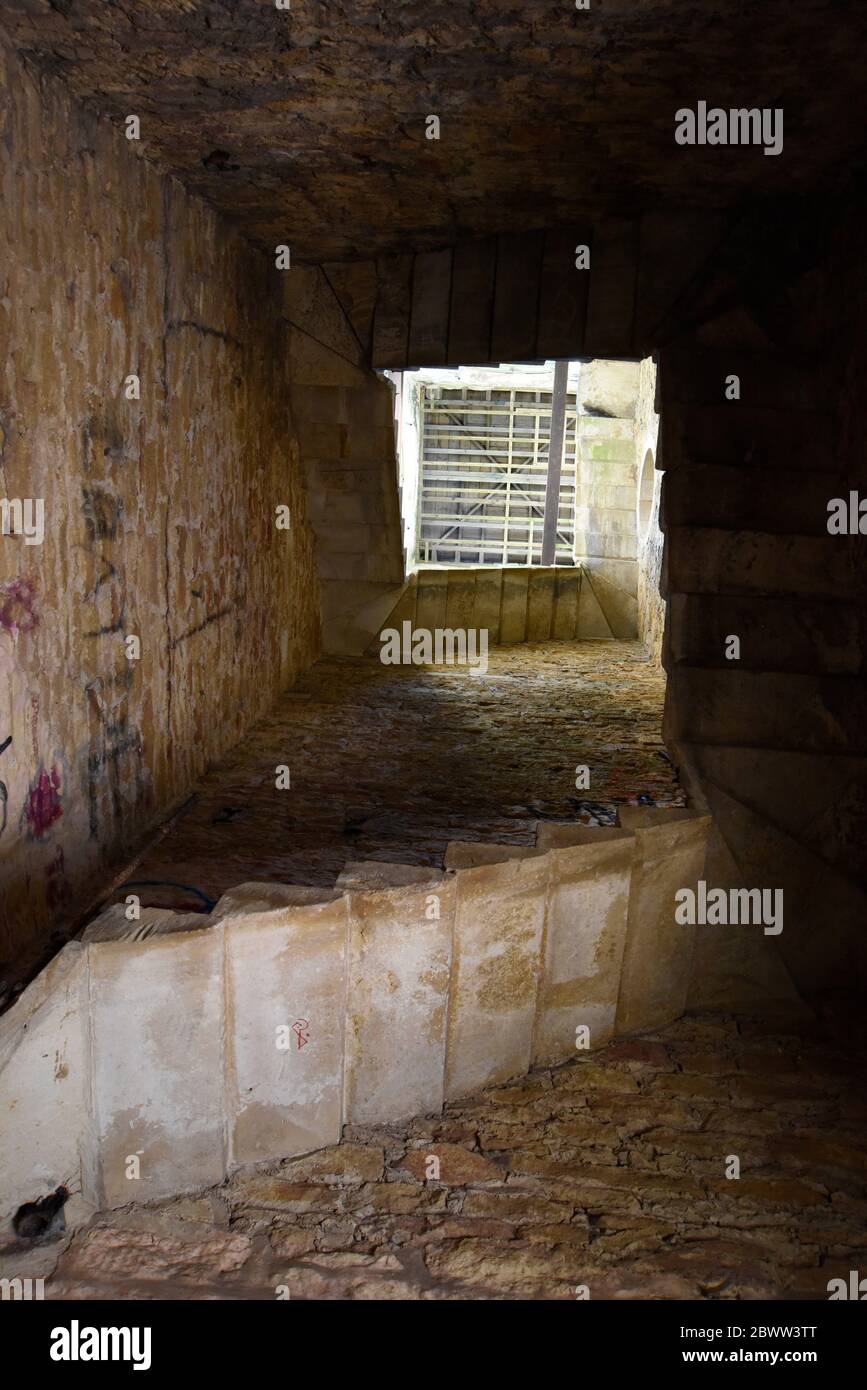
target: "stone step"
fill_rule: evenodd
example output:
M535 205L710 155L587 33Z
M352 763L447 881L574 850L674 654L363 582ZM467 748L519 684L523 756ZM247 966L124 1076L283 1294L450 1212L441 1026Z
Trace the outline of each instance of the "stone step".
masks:
M397 585L401 582L403 575L402 553L393 551L389 553L372 553L360 552L350 555L339 552L319 552L317 560L320 579L324 581L334 581L385 584Z
M329 458L309 461L309 465L316 488L329 493L359 495L382 499L382 506L390 505L392 513L396 512L397 492L396 468L393 460L385 459L375 466L368 462L358 465L351 465L345 460Z
M816 472L799 478L797 487L793 487L791 469L728 467L706 465L683 467L664 474L659 521L664 531L678 526L707 527L733 531L745 529L773 534L827 537L828 503L834 497L848 498L850 484L838 474Z
M582 444L589 450L601 445L608 441L618 441L622 444L634 444L635 423L629 418L582 415L579 418L579 437ZM634 446L632 450L624 449L619 457L631 462L634 469Z
M451 363L479 364L490 361L491 326L496 258L496 238L465 241L455 248L453 257L449 323L449 353Z
M88 1141L95 1146L101 1204L112 1207L222 1182L227 1170L227 1110L224 1092L224 969L222 936L204 920L199 930L167 933L144 940L99 942L86 946L90 990L83 1024L91 1033L93 1114L88 1115Z
M634 640L638 634L638 603L635 597L607 578L603 568L590 569L582 565L582 595L589 591L600 609L611 635L618 640ZM579 641L584 635L581 625L581 610L579 602L579 616L578 633Z
M631 343L635 311L635 292L639 259L639 223L637 219L613 218L598 223L594 226L589 278L589 288L583 356L589 358L602 358L623 356L623 343Z
M79 1178L81 1191L72 1196L64 1211L70 1227L88 1218L100 1200L96 1140L90 1101L92 1077L88 1018L88 948L76 941L68 943L38 975L0 1019L0 1093L4 1118L0 1130L0 1221L7 1232L17 1207L64 1184L74 1187Z
M660 826L671 826L681 821L700 819L703 813L687 807L666 807L622 805L618 809L619 824L626 833L633 833L638 830L647 830Z
M385 382L366 373L356 385L312 383L296 386L293 382L292 399L292 412L296 423L302 426L309 422L336 425L352 426L363 430L371 425L382 428L393 427L393 410L391 390ZM351 374L353 383L357 380L354 371Z
M391 490L354 491L338 490L324 487L311 493L308 498L308 511L314 527L335 524L374 524L399 521L399 506L397 494Z
M836 536L783 536L748 530L730 531L714 528L672 526L667 532L664 568L664 581L667 594L682 593L734 595L798 596L807 599L827 598L847 601L851 595L851 568L858 537Z
M381 628L400 628L408 620L415 630L486 631L489 646L553 640L635 640L638 628L634 559L588 558L587 563L570 567L463 568L456 570L429 568L419 570L408 582ZM366 649L371 652L380 650L379 636ZM606 538L600 538L600 550L606 549Z
M782 959L796 981L810 980L812 990L844 988L861 992L867 985L867 944L863 928L867 912L867 889L843 872L839 872L797 838L775 825L763 814L709 781L706 790L715 821L732 852L743 881L783 891L783 930L776 938Z
M550 849L570 848L575 846L598 844L606 841L626 838L630 834L629 830L614 826L591 826L576 822L559 822L539 821L536 834L536 846L538 851L544 852Z
M697 925L690 985L687 1000L687 1011L753 1012L766 1018L779 1013L788 1015L794 1010L808 1014L780 952L778 939L759 930L746 928L738 923ZM728 891L748 889L749 885L737 865L716 821L709 834L703 876L708 883Z
M435 883L349 894L349 932L347 952L344 1124L379 1124L419 1114L442 1111L450 1024L448 1014L453 945L456 935L456 882L441 875Z
M500 844L481 841L453 841L448 844L444 858L444 865L448 870L468 869L482 866L535 857L540 851L534 846Z
M673 911L676 891L696 884L703 870L707 837L712 820L708 815L691 815L672 821L636 829L625 945L614 1029L617 1034L648 1030L674 1020L686 1010L696 927L679 925Z
M853 755L867 751L867 688L860 677L729 670L722 677L719 670L673 665L669 672L663 734L667 745L676 745L684 741L698 744L751 746ZM676 727L671 710L679 710Z
M408 364L408 343L412 293L413 257L409 255L390 255L378 258L376 263L378 288L373 320L372 363L373 368L389 368L404 369Z
M43 1191L82 1175L78 1220L95 1208L166 1197L221 1182L238 1167L272 1162L338 1143L344 1124L380 1124L441 1110L445 1100L571 1057L577 1046L600 1047L614 1035L660 1017L664 979L677 979L676 1008L689 970L689 940L672 928L675 889L693 881L708 820L687 811L623 807L624 829L543 823L536 845L453 844L446 859L469 866L446 870L380 861L347 863L335 888L244 882L223 896L211 916L144 909L138 923L127 923L122 905L111 907L28 988L0 1022L0 1107L16 1102L14 1121L0 1134L0 1220L33 1194L34 1175Z
M725 253L724 220L717 212L679 210L677 215L650 212L636 218L615 217L537 232L503 234L460 241L451 247L409 255L389 255L377 260L373 292L365 284L361 298L369 321L369 294L375 294L372 340L372 366L392 369L439 364L483 366L492 362L551 358L643 356L678 331L679 319L702 319L710 310L690 290L710 259ZM577 248L589 247L589 265L576 268ZM344 268L334 267L334 277L345 275Z
M864 634L856 605L801 598L672 593L669 599L669 622L666 660L670 664L756 671L854 675L865 668ZM740 660L726 659L725 651L730 635L740 638Z
M464 1096L484 1086L524 1075L531 1065L536 1001L539 983L549 868L546 856L534 856L466 869L459 874L449 1002L445 1095L448 1100Z
M377 632L385 616L390 612L401 589L399 585L388 583L345 583L341 581L326 581L321 585L322 623L322 650L329 655L361 655L370 648L371 633ZM377 655L380 649L377 643L374 650Z
M536 341L544 236L541 232L501 234L497 240L497 255L491 328L491 356L493 361L510 362L532 359L536 356Z
M448 249L422 253L416 257L413 273L413 298L409 328L408 361L410 366L423 367L443 366L446 361L452 267L452 251Z
M640 255L635 324L635 343L639 356L656 349L669 338L671 324L686 309L683 299L710 258L717 253L725 224L724 215L705 211L691 211L682 207L675 212L649 212L642 215L640 233Z
M139 908L139 918L131 920L127 915L128 908L123 904L113 904L87 926L81 938L84 943L111 941L144 941L150 937L195 930L203 925L203 920L210 920L205 914L191 913L182 913L151 907Z
M360 557L369 555L384 556L394 558L396 554L396 535L393 527L379 522L341 522L332 521L328 527L328 546L333 555L350 558L353 563ZM401 572L398 579L403 577Z
M211 923L217 922L231 915L239 915L245 912L260 912L295 906L308 906L323 902L329 902L340 896L340 891L314 886L265 882L247 882L232 888L219 899L211 915Z
M827 362L809 357L804 359L753 353L737 348L702 348L691 339L682 344L669 344L660 355L659 374L661 399L668 405L680 402L728 406L733 414L743 406L798 413L822 410L832 398L830 369ZM740 393L739 400L726 399L727 381L737 375Z
M440 882L446 875L435 867L371 860L347 862L337 879L335 887L341 891L382 889Z
M752 811L856 882L867 885L867 869L863 849L867 833L867 756L828 755L823 752L786 751L744 746L689 746L686 752L704 780L712 783L727 795L737 798L743 787L749 787Z
M292 275L282 275L281 284L283 317L296 327L304 329L308 334L331 344L337 353L362 367L364 353L345 316L326 274L319 265L296 265Z
M722 402L718 404L680 403L662 411L658 455L667 472L689 465L715 465L741 467L748 471L753 468L771 468L836 473L841 459L834 443L834 418L831 412L795 412L751 405L745 402Z
M225 937L225 1080L228 1145L225 1169L300 1154L338 1141L342 1130L346 1011L345 978L349 926L348 899L343 895L331 902L227 916L211 935Z
M575 247L581 245L592 245L592 229L588 226L575 226L565 229L546 231L542 263L538 323L535 356L542 359L573 358L583 342L589 282L587 273L575 270Z
M634 844L631 834L550 850L548 891L541 965L532 1041L532 1064L542 1066L566 1059L581 1045L594 1049L605 1045L615 1034L623 955L626 941ZM579 1040L578 1028L587 1030Z

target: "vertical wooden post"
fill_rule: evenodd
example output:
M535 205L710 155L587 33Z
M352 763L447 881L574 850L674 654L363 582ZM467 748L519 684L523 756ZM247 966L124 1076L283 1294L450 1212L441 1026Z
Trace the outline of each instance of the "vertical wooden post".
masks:
M559 359L555 363L550 426L547 476L541 561L544 566L555 565L556 538L559 515L560 485L564 438L565 412L568 370L568 361Z

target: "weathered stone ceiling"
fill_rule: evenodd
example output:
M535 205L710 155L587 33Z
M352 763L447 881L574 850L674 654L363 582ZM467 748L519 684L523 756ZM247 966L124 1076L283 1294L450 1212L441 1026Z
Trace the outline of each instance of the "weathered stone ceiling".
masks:
M1 0L0 24L22 51L64 77L78 96L105 111L142 116L144 151L240 222L249 236L267 246L288 241L298 259L340 259L443 244L465 235L567 224L578 216L635 210L664 201L718 206L745 197L837 187L864 159L865 103L861 65L867 46L867 4L829 0L594 0L586 12L565 0L295 0L287 13L268 0ZM713 106L784 107L784 151L776 158L755 147L681 147L674 142L674 111L701 99ZM443 121L441 141L426 140L424 117L433 112Z

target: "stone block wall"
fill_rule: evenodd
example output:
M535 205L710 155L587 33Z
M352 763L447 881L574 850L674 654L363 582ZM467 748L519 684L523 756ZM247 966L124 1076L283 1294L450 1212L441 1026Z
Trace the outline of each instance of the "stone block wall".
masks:
M661 579L664 537L659 522L663 472L658 455L659 416L655 409L656 370L652 357L647 357L641 361L635 411L635 438L638 516L637 535L638 587L638 632L651 657L657 664L661 664L665 617L665 600L661 592ZM644 471L649 454L649 472Z
M865 492L864 333L863 198L853 190L838 196L779 198L723 212L649 212L626 222L601 222L552 251L559 306L575 309L568 333L560 333L541 294L531 335L537 356L659 358L661 416L658 458L664 474L658 505L665 542L659 579L668 605L662 653L667 676L664 739L693 802L711 806L720 832L714 870L734 883L786 889L787 923L771 966L734 947L707 954L713 987L691 992L689 1003L720 1006L765 994L781 960L803 990L846 987L867 980L864 854L867 758L864 742L865 569L862 536L829 534L828 500ZM493 306L507 301L516 277L532 284L541 264L528 245L524 259L509 257L509 278L470 300L458 334L444 309L440 316L444 365L468 360L465 343L472 340L485 361ZM417 277L407 256L401 296L380 284L375 313L373 361L396 372L413 363L409 347ZM659 651L658 538L653 539L642 600L646 640ZM484 256L479 244L467 241L452 248L452 274ZM589 276L576 275L568 247L593 242ZM725 654L730 634L740 637L740 657Z
M392 386L368 368L369 347L337 293L325 267L294 268L282 281L282 313L288 329L291 396L309 493L321 598L323 649L330 653L353 654L363 651L373 629L394 603L404 581L404 572Z
M635 427L633 418L580 415L578 422L575 537L575 562L585 565L634 597L637 591L636 484Z
M317 655L320 619L311 530L287 388L288 329L279 316L274 262L248 246L204 204L148 164L146 122L140 144L72 103L63 88L0 48L0 187L2 191L0 270L0 348L6 371L0 390L0 499L44 502L44 542L31 545L18 533L0 539L0 964L43 950L47 930L68 924L143 833ZM288 506L289 530L274 525L279 505ZM127 658L128 636L140 641L140 660Z
M0 1021L0 1111L11 1115L0 1131L0 1222L6 1222L22 1202L63 1182L78 1189L68 1215L74 1225L93 1209L147 1201L216 1184L239 1167L276 1162L338 1143L345 1126L388 1123L441 1111L447 1101L605 1045L612 1037L672 1020L683 1013L694 929L673 924L674 891L700 878L710 817L632 807L628 823L613 831L545 821L535 846L453 843L446 862L463 861L454 872L374 861L347 865L334 890L252 883L231 889L208 917L146 909L138 922L126 922L123 906L109 908L43 970Z
M582 362L579 383L580 414L578 423L575 558L588 575L602 604L630 610L630 627L614 630L617 637L640 636L659 661L665 605L657 592L663 539L658 529L658 487L655 496L652 524L646 531L639 504L643 462L648 449L655 450L658 419L653 410L655 371L652 359L622 361L603 359ZM594 631L578 633L578 637L605 635Z
M424 567L412 573L397 601L366 650L378 655L384 629L402 630L402 623L409 621L415 630L485 630L489 647L527 642L633 639L638 635L636 598L605 577L598 567L577 566L461 567Z

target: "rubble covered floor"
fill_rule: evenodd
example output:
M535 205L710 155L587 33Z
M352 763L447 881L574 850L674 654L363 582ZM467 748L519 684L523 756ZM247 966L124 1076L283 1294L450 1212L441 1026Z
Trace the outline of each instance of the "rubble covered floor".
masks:
M837 999L822 1017L791 1022L719 1016L683 1019L657 1033L614 1043L599 1052L447 1106L443 1116L375 1129L347 1128L343 1144L260 1171L247 1170L207 1194L101 1215L71 1239L54 1271L43 1247L48 1298L573 1299L582 1285L592 1298L736 1299L783 1298L827 1299L829 1281L863 1265L867 1208L867 1172L861 1138L867 1106L862 1048ZM740 1179L724 1176L730 1155L740 1158ZM431 1157L438 1160L440 1180L428 1180Z
M642 796L661 806L686 804L660 740L665 677L638 642L541 643L491 649L485 677L462 667L383 666L376 657L321 660L199 785L189 806L130 873L143 904L194 911L236 884L255 880L331 886L347 861L374 859L440 866L449 840L473 840L531 845L537 818L574 820L593 813L585 807L638 801ZM576 790L576 766L590 767L590 789ZM277 769L289 767L290 788L276 789Z

